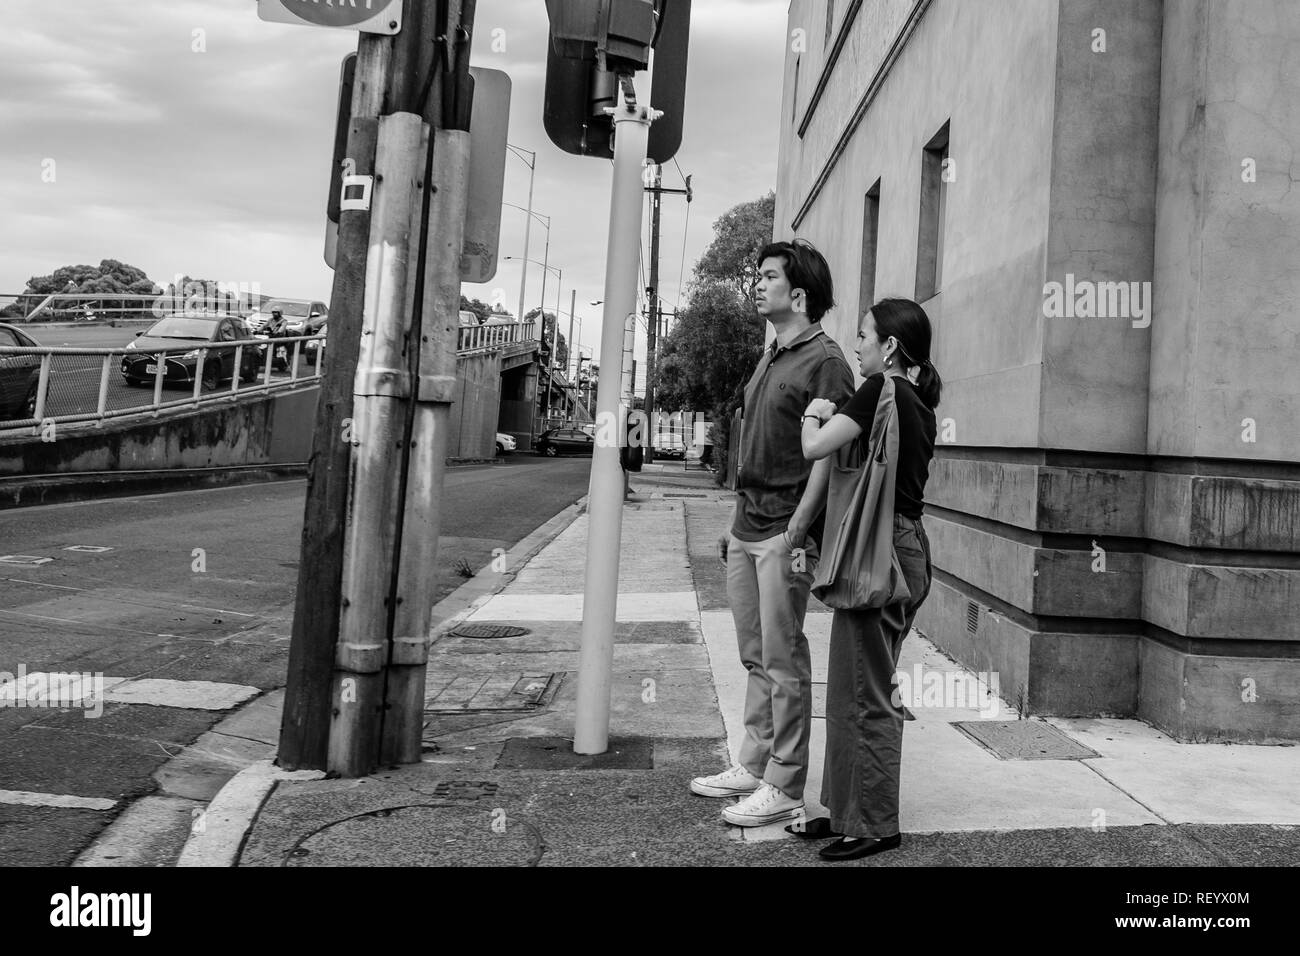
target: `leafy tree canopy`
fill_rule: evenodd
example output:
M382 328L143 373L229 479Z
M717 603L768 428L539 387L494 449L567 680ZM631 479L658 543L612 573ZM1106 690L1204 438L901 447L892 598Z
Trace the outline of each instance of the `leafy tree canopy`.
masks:
M46 294L62 292L88 294L92 293L149 295L157 293L157 287L140 268L111 259L104 259L98 266L84 265L69 265L58 268L48 275L30 277L25 291L30 294Z

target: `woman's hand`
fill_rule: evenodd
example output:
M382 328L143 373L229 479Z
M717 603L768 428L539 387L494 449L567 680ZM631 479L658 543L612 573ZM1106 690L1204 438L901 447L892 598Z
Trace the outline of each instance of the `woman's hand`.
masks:
M836 404L826 399L818 398L811 401L805 411L804 415L817 417L819 421L824 422L828 421L836 412Z

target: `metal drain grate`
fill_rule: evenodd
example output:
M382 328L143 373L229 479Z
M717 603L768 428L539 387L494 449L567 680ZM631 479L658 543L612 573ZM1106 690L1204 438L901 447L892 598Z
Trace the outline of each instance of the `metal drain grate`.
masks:
M0 564L5 564L29 566L35 566L52 562L54 558L37 556L19 555L6 555L0 557Z
M979 605L973 602L968 602L967 609L967 619L966 626L969 633L973 634L977 633L979 622Z
M709 496L705 494L689 493L665 493L661 496L664 498L682 498L703 499Z
M1100 757L1098 753L1078 743L1052 725L1035 720L997 721L981 721L953 722L953 726L999 758L1008 760L1085 759Z
M490 624L464 624L453 630L452 634L459 637L479 639L493 639L523 636L529 633L529 629L522 627L510 625Z
M453 800L476 800L482 797L490 797L496 795L498 788L498 783L486 781L457 781L441 782L434 787L433 796Z

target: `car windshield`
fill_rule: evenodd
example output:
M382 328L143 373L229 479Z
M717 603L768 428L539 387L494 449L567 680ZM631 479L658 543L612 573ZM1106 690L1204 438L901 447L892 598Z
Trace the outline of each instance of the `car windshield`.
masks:
M215 325L215 320L193 317L171 316L161 320L148 330L146 335L150 337L164 338L207 340L211 338Z
M308 303L292 302L280 300L275 300L262 307L260 311L269 315L272 311L279 310L286 317L309 317L310 307Z

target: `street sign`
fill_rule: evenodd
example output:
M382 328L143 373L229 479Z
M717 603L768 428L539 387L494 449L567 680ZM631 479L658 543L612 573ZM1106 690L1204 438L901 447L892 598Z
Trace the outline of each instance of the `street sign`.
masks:
M470 72L474 82L470 132L470 165L467 206L461 260L461 278L463 282L481 283L490 281L496 275L499 246L500 226L507 148L509 113L512 87L509 75L499 70L471 67Z
M265 21L329 27L369 33L396 34L401 30L403 0L312 0L258 0L258 16Z

